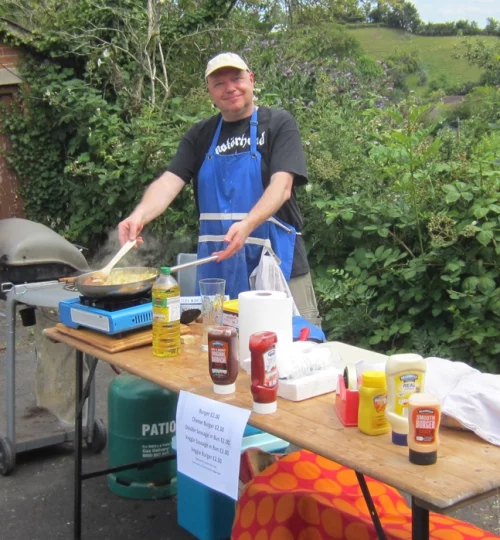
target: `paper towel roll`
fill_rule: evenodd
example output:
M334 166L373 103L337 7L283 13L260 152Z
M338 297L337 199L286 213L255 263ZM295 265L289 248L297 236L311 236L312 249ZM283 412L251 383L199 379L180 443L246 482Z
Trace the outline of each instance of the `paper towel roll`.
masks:
M239 313L239 357L241 362L250 356L249 343L249 338L253 333L261 331L271 331L277 333L278 344L289 344L293 342L292 318L292 299L288 297L285 292L257 290L255 291L248 291L240 293L238 297Z

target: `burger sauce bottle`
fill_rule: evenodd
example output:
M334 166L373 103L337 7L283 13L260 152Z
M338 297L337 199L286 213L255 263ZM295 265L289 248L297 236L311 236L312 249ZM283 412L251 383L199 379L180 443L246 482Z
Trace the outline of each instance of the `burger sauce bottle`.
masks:
M277 337L275 333L270 331L262 331L254 333L250 336L249 345L251 356L251 391L253 398L253 411L259 414L270 414L275 412L277 408L278 376L275 347L277 342Z
M414 393L409 396L408 403L409 433L408 441L409 449L409 458L410 462L418 465L431 465L437 462L437 451L439 444L439 429L441 417L441 412L439 399L434 395L423 393Z

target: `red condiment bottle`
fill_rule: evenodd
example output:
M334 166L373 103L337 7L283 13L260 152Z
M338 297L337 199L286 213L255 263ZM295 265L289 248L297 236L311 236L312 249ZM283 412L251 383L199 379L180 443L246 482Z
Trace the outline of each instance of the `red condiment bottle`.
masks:
M267 414L274 413L277 408L278 374L277 368L275 347L277 342L277 337L275 333L270 331L262 331L250 335L249 346L251 357L251 390L253 398L253 411L260 414Z
M209 371L213 384L214 393L221 394L228 394L235 391L235 381L237 377L239 369L237 332L235 328L226 326L215 326L208 329L208 351Z

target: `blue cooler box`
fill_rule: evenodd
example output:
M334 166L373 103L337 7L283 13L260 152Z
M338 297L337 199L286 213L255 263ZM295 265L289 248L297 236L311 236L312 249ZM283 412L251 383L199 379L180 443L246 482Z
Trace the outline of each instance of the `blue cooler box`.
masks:
M233 521L235 516L236 502L228 496L214 490L183 474L177 472L177 503L178 523L184 528L200 540L221 540L230 538ZM256 447L268 452L283 452L288 448L289 443L279 438L247 425L244 432L241 452L252 447Z

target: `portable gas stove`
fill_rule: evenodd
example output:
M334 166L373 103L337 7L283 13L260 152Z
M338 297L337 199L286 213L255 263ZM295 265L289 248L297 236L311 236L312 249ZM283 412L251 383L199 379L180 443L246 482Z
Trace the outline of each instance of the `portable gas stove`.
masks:
M152 306L150 294L145 296L116 298L89 298L82 296L59 302L59 311L60 321L68 327L77 328L81 326L112 335L152 325Z

